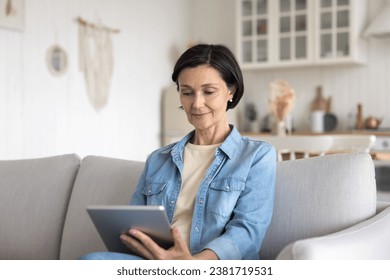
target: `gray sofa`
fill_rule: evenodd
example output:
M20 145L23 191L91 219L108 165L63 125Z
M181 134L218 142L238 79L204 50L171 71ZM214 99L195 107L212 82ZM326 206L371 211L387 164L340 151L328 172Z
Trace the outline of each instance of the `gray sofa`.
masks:
M339 154L277 163L277 182L274 215L260 253L262 259L390 259L390 203L377 202L376 193L374 167L371 158L365 154ZM81 160L78 155L66 155L35 159L0 161L0 259L75 259L88 252L106 250L85 210L87 205L96 204L127 204L143 167L143 163L118 159L94 156L88 156Z

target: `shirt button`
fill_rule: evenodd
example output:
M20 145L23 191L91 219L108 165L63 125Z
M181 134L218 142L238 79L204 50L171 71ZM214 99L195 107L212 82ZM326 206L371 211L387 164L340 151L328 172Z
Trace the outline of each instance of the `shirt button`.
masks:
M198 233L199 232L199 228L197 227L195 227L195 229Z
M173 204L175 203L174 200L171 200L170 203Z
M150 190L148 190L148 194L151 194L153 192Z
M202 205L203 204L203 200L199 200L199 204Z
M231 189L229 188L231 187L227 186L225 188L227 191Z

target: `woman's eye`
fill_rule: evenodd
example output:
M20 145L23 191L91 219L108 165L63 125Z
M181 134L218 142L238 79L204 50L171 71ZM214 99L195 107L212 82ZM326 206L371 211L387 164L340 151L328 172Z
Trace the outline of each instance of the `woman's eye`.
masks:
M190 91L183 91L180 93L184 96L188 96L191 95L192 92Z
M207 95L210 95L214 93L214 92L215 91L207 90L203 92Z

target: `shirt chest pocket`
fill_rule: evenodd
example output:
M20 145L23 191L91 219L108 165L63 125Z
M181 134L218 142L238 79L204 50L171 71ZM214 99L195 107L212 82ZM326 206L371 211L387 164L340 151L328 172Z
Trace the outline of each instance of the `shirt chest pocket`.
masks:
M142 192L146 197L147 201L147 205L164 205L164 195L167 183L164 183L148 182Z
M231 215L239 197L241 193L245 188L245 182L241 180L234 178L229 178L223 179L216 180L210 183L208 195L208 204L207 208L209 212L218 215L222 217L229 218Z

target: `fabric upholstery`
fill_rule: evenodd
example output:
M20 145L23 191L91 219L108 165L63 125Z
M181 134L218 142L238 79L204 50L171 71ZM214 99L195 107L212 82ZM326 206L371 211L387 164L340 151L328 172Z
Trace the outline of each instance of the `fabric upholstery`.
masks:
M297 240L328 234L344 229L371 217L376 214L376 190L374 164L369 154L336 154L291 161L277 162L277 179L274 212L270 227L264 240L260 253L261 259L275 259L280 251L289 244Z
M79 157L75 155L66 155L46 158L21 160L0 161L0 259L58 259L63 226L70 196L80 163Z
M95 251L106 250L86 210L87 205L102 205L106 204L113 205L123 205L128 203L143 169L144 163L103 157L90 156L83 159L82 163L73 191L69 206L69 210L66 219L61 248L60 259L76 259L87 253Z
M372 218L355 225L339 232L320 237L306 239L297 241L284 248L277 259L301 260L333 260L337 259L342 260L390 260L390 242L382 242L390 237L390 207L389 207ZM375 224L375 227L371 226Z
M390 200L386 201L379 201L378 199L377 203L377 207L376 211L377 215L380 211L381 212L387 208L390 207Z

